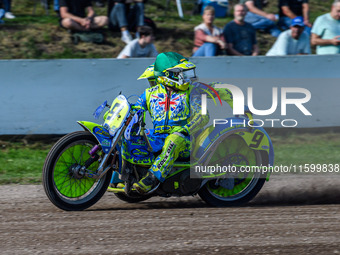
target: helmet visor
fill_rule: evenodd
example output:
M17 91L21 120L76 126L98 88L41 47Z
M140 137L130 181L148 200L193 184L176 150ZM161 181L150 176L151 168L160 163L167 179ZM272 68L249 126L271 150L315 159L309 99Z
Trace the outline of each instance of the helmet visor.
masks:
M192 81L197 79L195 71L195 69L189 69L191 70L186 70L181 73L183 73L183 77L186 81L188 79L192 80Z
M188 69L190 70L166 71L167 77L175 81L177 81L180 83L184 83L184 82L197 80L196 73L195 74L195 69Z

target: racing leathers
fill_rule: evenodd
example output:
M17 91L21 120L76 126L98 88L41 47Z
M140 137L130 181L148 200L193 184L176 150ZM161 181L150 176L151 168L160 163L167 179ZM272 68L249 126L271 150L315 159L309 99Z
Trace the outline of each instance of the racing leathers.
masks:
M185 158L190 156L190 133L191 135L208 123L208 117L205 115L201 115L201 106L200 97L190 98L190 93L193 88L191 86L185 91L171 89L159 83L156 86L146 89L139 99L134 107L145 111L149 111L153 124L153 128L146 131L150 144L153 149L153 153L161 152L155 160L149 170L159 181L163 182L171 170L174 162L179 157Z

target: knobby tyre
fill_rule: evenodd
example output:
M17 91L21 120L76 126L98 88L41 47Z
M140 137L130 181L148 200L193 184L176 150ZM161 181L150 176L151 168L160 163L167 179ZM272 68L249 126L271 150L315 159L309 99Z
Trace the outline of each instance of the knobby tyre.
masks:
M43 186L48 198L53 204L61 209L69 211L76 211L83 210L95 204L104 194L110 182L112 174L110 169L102 178L98 180L84 176L83 177L75 176L71 169L76 165L83 165L91 157L88 153L91 148L98 143L95 137L90 133L86 131L77 131L69 134L61 138L52 148L48 154L43 167ZM94 172L99 166L99 162L95 161L86 169L88 169ZM100 151L98 156L102 156L102 152Z
M247 203L254 198L263 186L266 180L266 176L260 172L256 173L239 173L238 176L234 177L232 186L228 187L220 184L227 181L220 180L216 181L216 179L207 182L201 189L198 194L209 205L217 207L224 207L241 206ZM231 136L226 138L224 142L220 144L209 164L210 165L218 164L226 166L231 165L238 165L259 166L268 164L268 160L265 153L262 151L250 149L248 146L240 136L236 135Z

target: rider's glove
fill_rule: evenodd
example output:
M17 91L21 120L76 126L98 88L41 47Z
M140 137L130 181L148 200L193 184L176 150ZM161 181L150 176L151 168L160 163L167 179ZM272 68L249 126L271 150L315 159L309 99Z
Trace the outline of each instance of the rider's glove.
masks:
M172 128L171 133L171 134L176 133L174 132L180 133L186 136L190 135L189 134L188 129L185 127L176 126Z

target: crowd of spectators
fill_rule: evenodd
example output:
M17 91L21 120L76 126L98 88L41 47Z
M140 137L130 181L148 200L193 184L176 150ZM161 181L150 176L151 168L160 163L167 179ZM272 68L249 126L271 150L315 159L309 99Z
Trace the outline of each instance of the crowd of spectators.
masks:
M193 53L193 56L214 56L225 53L229 55L242 56L246 55L251 56L255 56L259 54L259 50L256 37L256 30L269 33L273 36L278 38L266 55L273 56L311 54L311 45L316 47L316 54L340 54L340 0L335 0L332 5L330 13L325 14L317 18L314 24L310 23L309 14L310 7L308 0L278 0L278 14L265 12L264 7L268 4L267 0L240 0L234 6L233 10L234 19L226 25L223 30L213 25L214 15L209 6L205 7L202 17L203 23L194 28L195 33Z
M259 49L256 36L256 30L270 34L277 39L266 55L271 56L306 54L311 54L311 45L316 47L316 54L340 54L340 0L334 0L330 12L319 16L312 25L309 17L310 7L309 0L276 0L278 5L277 13L266 12L266 8L269 0L233 0L233 13L234 19L226 24L223 29L214 25L216 9L214 5L206 5L202 11L202 23L194 27L193 56L215 56L220 55L255 56L259 54ZM148 0L53 0L53 6L59 17L60 26L71 31L86 31L90 32L107 26L121 32L121 39L126 45L119 54L117 58L148 57L155 57L158 53L153 43L154 39L155 27L154 23L146 24L146 18L144 14L144 6ZM0 0L0 24L3 23L3 18L14 19L14 15L11 11L11 0ZM92 6L93 2L97 7L104 7L107 3L107 15L97 16Z

